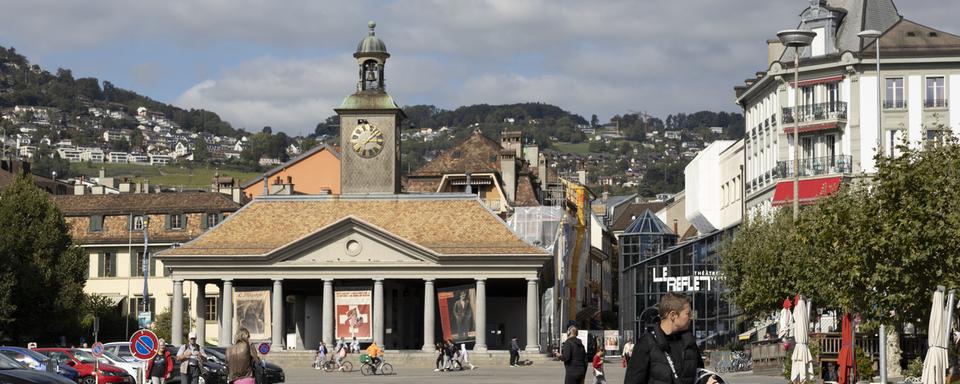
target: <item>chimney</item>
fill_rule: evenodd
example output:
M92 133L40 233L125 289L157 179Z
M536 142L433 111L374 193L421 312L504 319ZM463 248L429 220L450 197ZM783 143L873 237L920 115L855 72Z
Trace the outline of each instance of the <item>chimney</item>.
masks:
M122 193L128 193L132 192L132 184L126 181L119 183L119 192Z
M86 192L86 188L80 180L78 180L74 185L74 195L84 195Z
M544 155L540 154L538 157L538 176L540 183L541 190L543 191L547 190L548 181L547 174L547 164L546 159Z
M149 180L145 180L143 184L143 189L142 193L151 193L150 187Z
M500 153L501 158L500 171L503 184L504 193L507 199L509 204L511 204L515 201L516 185L516 154L515 150L505 149Z
M263 196L265 196L269 195L269 190L268 177L265 173L263 176Z
M778 39L767 39L768 55L768 66L774 62L779 60L783 53L785 48L781 41Z
M674 234L679 235L678 230L678 219L673 219L673 230Z
M501 133L501 145L502 149L514 151L516 158L521 159L522 157L523 146L522 139L522 131L505 131Z
M606 203L610 195L609 191L605 189L602 193L602 196L601 201L604 203Z
M238 204L244 204L244 195L241 188L231 188L231 200Z
M105 193L105 187L101 185L98 185L91 187L91 194L98 195L106 194Z
M466 175L466 184L465 193L470 194L472 194L471 176L471 172L467 172Z

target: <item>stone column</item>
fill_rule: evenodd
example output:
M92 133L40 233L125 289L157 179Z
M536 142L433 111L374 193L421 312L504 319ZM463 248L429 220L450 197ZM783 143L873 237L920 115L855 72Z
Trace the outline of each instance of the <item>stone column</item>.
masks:
M284 301L282 279L273 279L272 300L272 347L278 350L282 350L284 341L283 339L284 323L283 315Z
M183 325L183 279L174 279L173 282L172 307L172 317L171 338L170 342L174 345L182 345Z
M486 338L486 299L485 278L478 278L476 281L476 298L477 304L475 321L476 337L476 342L473 351L487 351Z
M539 321L538 306L539 302L538 297L537 278L527 278L526 319L526 352L539 353L539 347L538 338L539 334L538 327Z
M224 279L221 297L223 298L222 305L221 328L221 338L218 344L222 347L228 347L232 344L234 332L233 327L233 284L232 279Z
M334 292L333 279L324 279L323 284L322 332L322 339L325 344L330 345L335 345L335 331Z
M434 286L434 279L424 279L424 300L423 323L423 333L424 343L421 349L425 352L435 352L435 328L434 323L435 319Z
M196 301L196 331L198 344L205 345L206 335L205 336L206 324L206 306L205 295L206 281L197 281L198 291Z
M373 335L375 343L382 348L384 347L384 306L383 283L383 278L374 278L373 317Z

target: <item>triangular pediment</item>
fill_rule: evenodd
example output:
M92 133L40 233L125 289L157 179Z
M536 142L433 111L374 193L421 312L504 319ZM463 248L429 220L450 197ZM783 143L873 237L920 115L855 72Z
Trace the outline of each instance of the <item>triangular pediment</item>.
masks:
M286 265L322 266L327 265L339 267L345 266L402 265L436 264L438 259L433 253L387 231L357 218L349 216L272 252L269 256L274 264Z

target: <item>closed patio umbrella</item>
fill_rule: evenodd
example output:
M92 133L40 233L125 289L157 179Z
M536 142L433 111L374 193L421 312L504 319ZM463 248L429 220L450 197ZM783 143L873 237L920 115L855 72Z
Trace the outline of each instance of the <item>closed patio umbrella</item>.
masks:
M791 381L798 382L810 381L814 380L812 361L812 357L808 347L809 338L808 333L808 323L809 323L806 300L801 296L796 301L793 312L794 332L794 336L796 343L792 356Z
M778 331L777 331L779 339L784 339L790 336L791 332L792 324L792 315L790 309L792 305L789 298L784 300L782 311L780 311L778 325Z
M841 384L849 384L855 376L856 368L854 361L853 338L853 331L849 313L845 313L842 318L841 337L841 347L838 359L839 368L838 381Z
M921 381L925 384L943 384L945 381L945 375L948 364L948 352L946 348L947 344L945 331L944 290L943 286L938 288L933 295L931 311L928 330L928 349L924 361Z

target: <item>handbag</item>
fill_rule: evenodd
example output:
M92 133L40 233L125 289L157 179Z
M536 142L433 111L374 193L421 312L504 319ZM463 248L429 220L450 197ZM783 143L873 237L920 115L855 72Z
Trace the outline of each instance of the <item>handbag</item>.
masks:
M261 362L254 361L251 357L251 363L254 379L257 384L265 384L265 374L263 366Z

